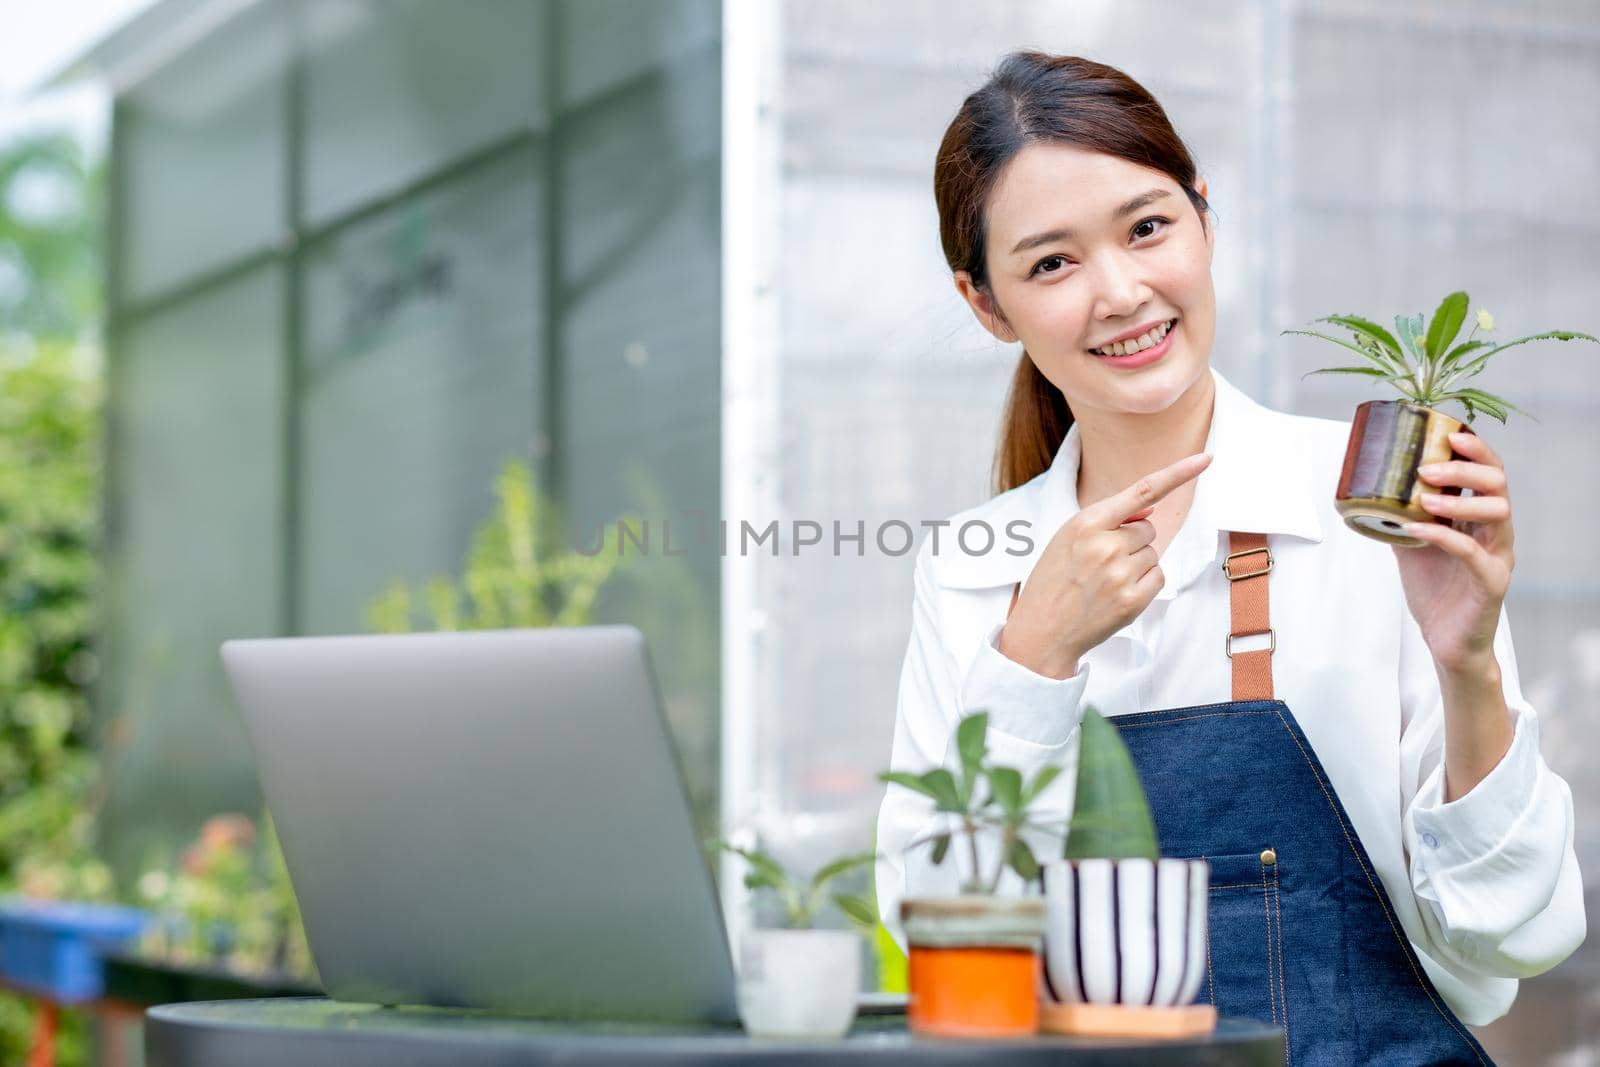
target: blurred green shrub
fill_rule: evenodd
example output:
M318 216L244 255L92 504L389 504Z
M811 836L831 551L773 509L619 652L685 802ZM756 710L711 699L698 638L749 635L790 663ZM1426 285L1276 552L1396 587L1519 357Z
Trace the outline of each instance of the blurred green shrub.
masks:
M98 568L95 552L100 481L99 384L95 360L59 341L23 346L0 343L0 892L24 891L37 896L107 901L115 894L109 870L93 855L94 817L98 794L98 764L91 747L92 728L87 690L98 670L92 646ZM0 996L0 1063L24 1063L33 1014L25 1001ZM59 1064L81 1063L82 1020L68 1018Z
M315 982L315 972L295 898L270 817L264 818L260 835L251 819L234 813L211 817L171 869L152 868L139 877L139 902L158 916L139 944L140 954L172 964L222 968L249 976L282 976Z
M622 524L637 521L626 517L605 527L601 549L589 556L564 546L560 508L538 490L528 464L513 459L505 463L495 482L496 512L477 530L460 579L436 577L419 590L398 579L370 604L365 615L370 629L380 633L403 633L419 628L443 631L585 625L591 621L600 589L628 562L619 545Z
M99 359L93 344L102 307L104 168L71 136L51 133L26 136L0 147L0 414L0 891L103 900L113 896L110 874L92 853L98 778L86 691L98 671L92 644L100 472ZM26 999L0 994L0 1063L25 1063L34 1013ZM66 1012L56 1054L60 1067L79 1065L87 1055L82 1018Z
M0 147L0 280L0 335L59 341L75 340L96 331L102 306L102 247L105 171L72 135L49 132L25 136Z

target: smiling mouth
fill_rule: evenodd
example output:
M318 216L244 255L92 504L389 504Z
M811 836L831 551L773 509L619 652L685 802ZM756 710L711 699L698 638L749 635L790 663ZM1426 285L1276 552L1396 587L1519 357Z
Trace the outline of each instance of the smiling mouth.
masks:
M1156 327L1141 337L1098 348L1086 349L1090 354L1101 357L1110 357L1130 355L1159 345L1176 325L1179 319L1174 318Z

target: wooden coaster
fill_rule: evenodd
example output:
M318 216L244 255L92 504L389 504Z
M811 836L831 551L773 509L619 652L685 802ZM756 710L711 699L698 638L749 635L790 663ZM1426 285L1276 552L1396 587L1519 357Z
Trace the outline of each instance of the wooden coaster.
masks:
M1215 1029L1217 1018L1216 1008L1206 1003L1177 1007L1154 1007L1138 1005L1112 1005L1077 1003L1058 1004L1042 1001L1040 1005L1041 1032L1087 1036L1119 1036L1149 1038L1177 1038L1209 1033Z

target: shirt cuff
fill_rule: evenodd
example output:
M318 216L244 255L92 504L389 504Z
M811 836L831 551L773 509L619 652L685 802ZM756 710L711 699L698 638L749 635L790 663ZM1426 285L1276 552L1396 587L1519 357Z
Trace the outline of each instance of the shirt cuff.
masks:
M962 705L967 714L986 709L990 716L991 749L1016 749L1018 755L1038 755L1037 749L1057 749L1066 744L1081 721L1083 696L1087 685L1089 665L1080 659L1079 672L1067 679L1055 679L1040 675L1013 661L998 649L998 637L1005 623L996 624L981 643L963 684ZM998 733L1017 745L1012 746L994 736Z
M1423 783L1412 805L1413 847L1419 860L1431 870L1444 872L1478 863L1511 850L1525 820L1534 816L1541 795L1537 721L1520 708L1512 708L1515 717L1513 741L1496 766L1466 794L1446 803L1443 799L1444 764L1442 759Z

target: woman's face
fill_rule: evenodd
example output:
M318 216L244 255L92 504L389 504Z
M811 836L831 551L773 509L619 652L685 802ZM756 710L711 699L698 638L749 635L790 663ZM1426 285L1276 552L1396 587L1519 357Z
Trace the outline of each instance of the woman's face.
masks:
M1062 144L1036 143L1025 148L1003 169L988 206L986 258L990 291L976 289L967 271L956 272L957 286L986 327L1003 342L1021 341L1042 374L1064 394L1078 419L1088 410L1145 414L1165 411L1206 373L1214 331L1215 300L1211 274L1213 238L1178 183L1166 174L1112 156ZM1130 332L1175 320L1164 356L1136 367L1090 352ZM1206 196L1204 179L1195 188Z

